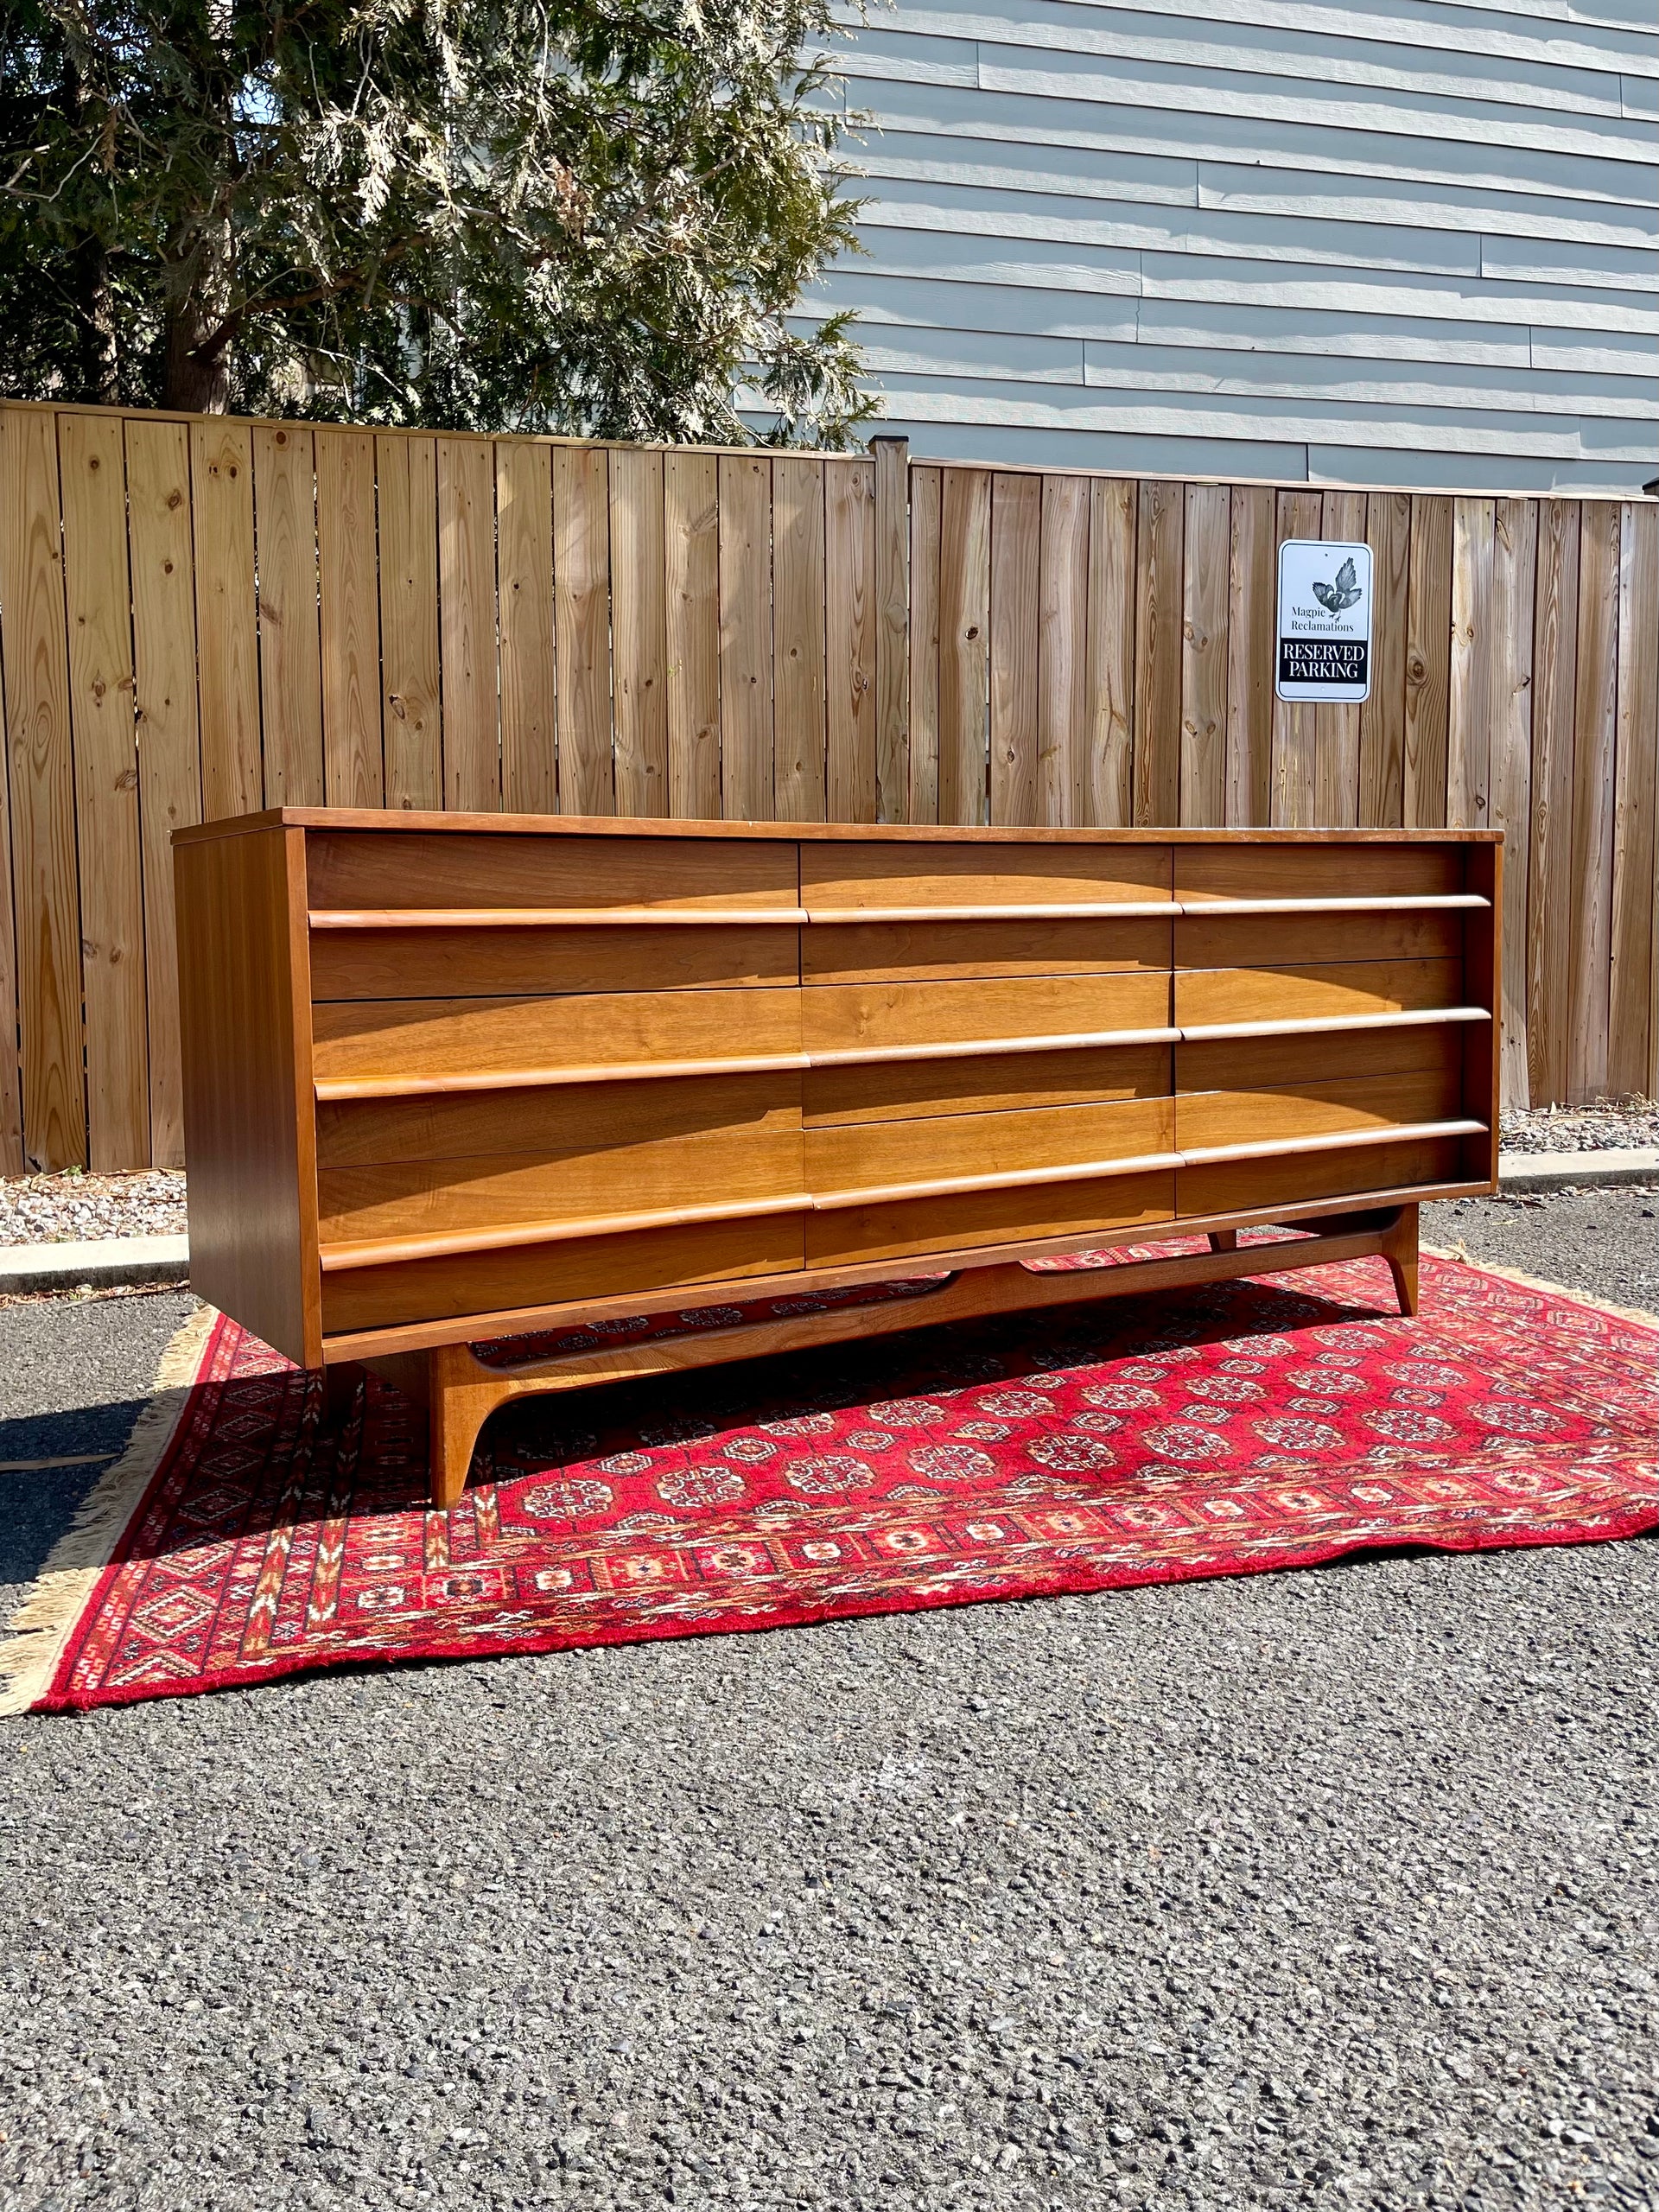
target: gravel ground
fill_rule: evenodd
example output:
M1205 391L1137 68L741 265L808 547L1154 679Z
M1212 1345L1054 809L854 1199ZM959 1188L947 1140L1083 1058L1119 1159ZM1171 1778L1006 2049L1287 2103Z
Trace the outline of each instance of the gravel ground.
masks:
M1580 1108L1548 1108L1504 1112L1500 1119L1500 1143L1503 1153L1560 1153L1636 1147L1659 1148L1659 1103L1639 1100Z
M1658 1542L1463 1558L1375 1556L1321 1571L581 1655L369 1673L0 1729L0 2195L6 2208L572 2207L1010 2212L1231 2212L1266 2206L1504 2208L1659 2205ZM3 1311L4 1459L114 1448L182 1299ZM1624 1193L1445 1211L1429 1234L1539 1274L1572 1274L1624 1301L1653 1271L1652 1223ZM67 1510L81 1478L6 1477ZM9 1573L28 1569L16 1513Z
M1462 1244L1471 1256L1578 1289L1627 1307L1659 1314L1659 1192L1641 1186L1621 1186L1429 1205L1423 1208L1421 1232L1424 1242L1451 1250Z
M138 1236L185 1234L185 1179L182 1173L158 1171L133 1173L96 1174L74 1170L0 1181L0 1247Z

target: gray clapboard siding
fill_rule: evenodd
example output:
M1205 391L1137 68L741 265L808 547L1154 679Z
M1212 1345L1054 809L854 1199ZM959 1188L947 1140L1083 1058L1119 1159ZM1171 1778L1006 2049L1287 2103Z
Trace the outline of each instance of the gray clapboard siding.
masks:
M1327 441L1357 442L1416 454L1477 454L1545 460L1642 459L1644 447L1633 425L1469 407L1424 410L1341 401L1284 401L1271 397L1219 393L1205 398L1205 415L1219 435L1289 443L1315 429ZM1190 396L1144 386L1129 391L985 381L967 393L955 378L931 378L900 372L882 379L906 413L944 423L962 420L1035 421L1057 428L1071 424L1133 435L1173 435L1192 411Z
M1011 333L872 321L865 325L865 361L890 389L900 376L1019 380L1148 394L1193 394L1293 401L1300 408L1328 402L1341 410L1477 410L1483 421L1504 413L1556 416L1567 402L1607 423L1649 423L1653 404L1626 378L1543 378L1459 363L1435 363L1434 376L1373 360L1332 360L1329 356L1219 354L1213 364L1183 348L1046 339ZM1260 367L1236 367L1254 359Z
M1215 24L1249 24L1288 30L1344 35L1419 48L1535 60L1541 45L1538 38L1504 22L1503 4L1466 5L1466 0L1393 0L1393 4L1370 7L1306 4L1305 0L1209 0L1205 20ZM1548 53L1557 66L1597 69L1623 67L1659 72L1644 34L1651 22L1630 29L1616 12L1604 22L1592 12L1529 4L1529 0L1514 0L1508 13L1553 17L1566 27L1549 36ZM1136 12L1141 17L1192 16L1188 0L1141 0Z
M1482 273L1483 241L1478 238L1357 223L1264 225L1259 219L1219 210L1164 211L1141 205L1116 207L1055 194L1011 192L992 185L954 189L928 179L879 179L864 219L868 225L1103 246L1270 261L1473 277Z
M972 283L1017 284L1141 299L1143 321L1163 304L1187 303L1237 308L1247 320L1290 311L1313 310L1387 319L1419 327L1427 340L1461 336L1476 325L1503 326L1529 321L1534 329L1612 333L1634 346L1659 333L1659 311L1630 293L1438 277L1289 264L1256 264L1197 254L1164 255L1026 237L1005 243L994 235L883 226L868 210L863 222L864 254L843 263L839 272L855 286L841 304L856 304L856 283L863 276L923 276Z
M1164 17L1086 0L1046 0L1039 17L1032 22L1018 6L1001 10L898 6L893 19L899 28L1017 45L1039 43L1072 53L1183 71L1202 68L1292 80L1306 73L1331 85L1461 99L1471 91L1471 59L1478 59L1479 81L1486 101L1549 111L1618 117L1621 110L1623 67L1564 66L1557 60L1523 61L1506 56L1389 44L1337 29L1268 27L1218 22L1209 11Z
M1083 340L1083 380L1090 385L1205 392L1227 392L1432 408L1476 405L1554 416L1567 412L1648 423L1659 416L1659 372L1652 346L1639 374L1608 372L1582 355L1550 368L1537 368L1524 329L1478 361L1418 355L1402 361L1361 346L1355 332L1341 349L1207 345L1152 340L1137 322L1135 302L1019 288L881 279L862 272L855 283L841 271L823 287L819 298L827 308L861 302L864 353L871 373L881 378L904 370L949 377L984 372L1075 384L1077 363L1062 342Z
M1449 186L1454 191L1520 191L1573 200L1651 208L1655 195L1651 164L1599 156L1592 163L1529 143L1510 145L1436 139L1374 130L1332 133L1284 118L1206 114L1181 108L1152 111L1131 105L1052 96L1039 102L988 86L882 73L879 64L882 32L872 29L861 41L858 79L844 87L838 105L855 111L879 99L882 137L900 130L1042 146L1088 147L1104 150L1335 176L1392 178ZM880 79L879 96L868 88L871 76Z
M1375 95L1346 85L1197 69L1076 55L1034 45L986 45L981 50L980 82L1026 97L1091 98L1156 109L1184 106L1193 113L1287 118L1326 130L1378 130L1447 140L1461 136L1496 146L1532 144L1593 159L1605 151L1639 164L1648 149L1651 136L1639 119L1622 118L1617 109L1586 113L1511 105L1473 97L1465 101L1402 88Z
M1659 467L1659 59L1648 0L957 0L957 5L906 4L847 29L836 46L840 97L867 120L855 155L865 256L831 270L810 305L854 311L887 427L908 435L918 455L1448 488L1635 493Z
M859 170L866 180L943 183L975 192L1020 191L1111 201L1289 216L1304 227L1320 222L1351 228L1357 224L1561 242L1611 249L1608 265L1619 268L1618 255L1632 252L1647 282L1649 258L1659 242L1659 206L1618 201L1583 204L1556 195L1512 193L1414 180L1356 181L1319 172L1265 171L1257 164L1174 162L1077 145L1014 143L1004 139L887 128L861 153Z

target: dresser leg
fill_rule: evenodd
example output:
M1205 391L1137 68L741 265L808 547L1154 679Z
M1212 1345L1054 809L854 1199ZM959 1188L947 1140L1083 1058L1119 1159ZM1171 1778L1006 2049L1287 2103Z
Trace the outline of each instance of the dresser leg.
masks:
M455 1505L464 1491L478 1435L490 1413L511 1394L483 1369L465 1345L438 1346L426 1355L431 1503L441 1510Z
M1387 1230L1383 1249L1402 1313L1408 1317L1416 1315L1419 1308L1419 1207L1414 1204L1401 1207L1395 1223Z
M1208 1235L1208 1241L1211 1253L1235 1252L1238 1248L1238 1232L1236 1229L1211 1230Z
M359 1389L365 1382L365 1370L360 1363L349 1361L327 1364L323 1370L323 1427L327 1433L337 1430L352 1413Z

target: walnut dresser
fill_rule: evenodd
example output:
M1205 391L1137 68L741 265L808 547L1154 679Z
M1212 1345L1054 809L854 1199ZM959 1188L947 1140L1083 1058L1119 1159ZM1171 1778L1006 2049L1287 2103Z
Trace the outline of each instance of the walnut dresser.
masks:
M1489 833L958 830L283 810L180 831L175 839L192 1279L197 1290L295 1360L355 1386L364 1363L429 1403L434 1498L459 1496L483 1419L508 1397L963 1317L1380 1252L1408 1308L1415 1301L1416 1201L1494 1188L1500 841ZM925 1298L819 1310L505 1366L480 1361L468 1344L589 1320L924 1274L943 1278ZM1190 1230L1208 1232L1188 1253L1082 1273L1030 1272L1026 1259ZM1270 1222L1312 1229L1303 1241L1238 1249L1238 1228Z

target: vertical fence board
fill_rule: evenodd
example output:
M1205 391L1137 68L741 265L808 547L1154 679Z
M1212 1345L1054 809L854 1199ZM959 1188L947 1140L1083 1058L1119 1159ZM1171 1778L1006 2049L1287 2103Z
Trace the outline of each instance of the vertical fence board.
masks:
M936 823L939 818L939 610L942 480L938 467L918 466L910 476L909 759L910 787L908 820L919 823Z
M668 806L663 463L660 453L619 449L610 453L611 573L617 801L619 813L644 817L662 817Z
M1659 653L1653 649L1659 600L1659 508L1625 502L1620 514L1615 808L1610 996L1609 1093L1618 1097L1649 1092L1654 998L1653 957L1656 906L1656 779L1659 773Z
M1573 925L1567 1077L1568 1096L1577 1101L1605 1095L1608 1075L1619 573L1619 507L1611 501L1586 501L1581 508L1577 673L1574 714L1571 917Z
M444 804L458 810L499 811L501 804L501 773L498 715L497 607L493 450L488 440L446 436L437 441L438 539Z
M909 821L909 537L907 443L896 438L876 437L871 441L874 471L874 528L876 819L886 823Z
M1537 508L1532 501L1497 499L1494 512L1491 683L1491 822L1504 834L1501 1093L1503 1106L1524 1108L1529 1102L1529 1081L1527 1042L1527 909L1530 852L1533 633L1537 540Z
M321 429L315 434L322 646L324 752L327 804L341 806L378 807L384 800L374 438L364 433ZM204 733L210 733L204 707Z
M721 811L729 819L762 819L770 812L774 780L770 615L772 575L770 531L771 463L762 457L722 457L719 463L719 563Z
M1567 1094L1573 801L1573 718L1576 676L1576 623L1579 588L1580 510L1577 502L1549 501L1540 511L1535 597L1531 823L1529 860L1527 1033L1530 1095L1535 1103L1560 1102Z
M825 463L826 648L828 722L827 804L830 820L869 823L877 820L875 534L874 468L868 461L831 460Z
M303 426L258 424L252 433L258 582L258 634L265 804L321 805L324 795L321 646L313 433Z
M1274 826L1306 827L1313 825L1317 802L1318 709L1310 702L1281 701L1275 695L1273 704L1271 824ZM1279 493L1275 517L1274 594L1277 597L1278 547L1287 539L1309 540L1319 537L1323 510L1321 496L1316 492L1299 490Z
M129 419L125 424L139 808L143 865L151 1165L177 1169L184 1159L175 921L171 839L173 831L202 819L201 784L196 689L195 601L190 502L189 440L186 424L162 420ZM321 784L321 704L319 690L317 737L318 780Z
M1075 818L1083 826L1118 827L1129 825L1134 815L1134 785L1137 490L1129 480L1105 479L1091 483L1087 616L1085 758L1081 764Z
M1139 485L1135 684L1134 820L1141 826L1172 826L1179 818L1184 594L1183 575L1184 490L1180 484L1144 481Z
M1411 499L1408 493L1374 491L1367 500L1366 534L1373 556L1372 696L1359 709L1359 771L1358 823L1367 827L1398 827L1404 819L1405 698L1409 572Z
M6 622L4 649L12 855L22 1057L22 1150L29 1166L53 1170L86 1161L86 1140L79 963L79 900L60 524L61 508L56 420L53 413L5 410L6 465L0 484L4 509L0 540L0 600ZM7 1153L16 1159L10 1080L5 1108Z
M990 585L990 821L998 824L1029 824L1036 818L1040 543L1042 480L1035 476L998 474L993 479Z
M1036 787L1033 821L1049 826L1076 825L1087 771L1090 486L1087 479L1053 474L1042 479L1040 551Z
M1189 486L1186 489L1179 808L1180 823L1192 826L1224 826L1227 818L1228 607L1231 556L1230 493L1225 486Z
M118 415L74 412L60 416L60 460L75 804L81 872L81 981L84 992L89 1164L95 1170L127 1170L149 1165L148 1049L144 979L143 909L124 444Z
M1315 709L1315 824L1326 827L1353 827L1358 823L1361 706L1357 703L1341 703ZM1366 541L1366 497L1363 492L1325 491L1322 500L1321 534L1325 539L1351 544Z
M17 1047L20 1039L20 983L16 930L19 915L14 905L10 754L12 690L7 671L8 642L5 622L8 607L15 609L10 543L14 524L22 510L20 442L28 443L29 431L25 418L0 404L0 1175L22 1173L24 1169L21 1085L23 1067ZM16 648L21 652L27 624L22 626ZM26 683L18 696L27 696Z
M776 727L774 811L783 820L821 822L825 819L827 739L826 702L825 497L824 465L817 460L778 458L772 461L772 627Z
M495 447L503 804L507 811L551 813L556 797L556 701L550 448L528 441L499 441Z
M257 660L254 508L251 430L244 424L199 420L192 425L192 502L194 531L200 715L205 738L202 756L204 813L210 821L259 810L264 791Z
M1452 501L1446 497L1421 495L1413 497L1408 582L1405 734L1404 821L1407 827L1443 826L1446 821L1449 700L1450 601L1453 545Z
M670 813L677 818L716 819L721 812L721 732L717 461L713 454L672 453L665 460L664 488Z
M1454 503L1448 712L1446 821L1450 827L1485 827L1490 818L1491 742L1492 716L1491 639L1495 513L1493 499L1459 496Z
M554 450L552 467L558 729L559 812L588 817L615 813L609 622L608 473L607 454L601 448L560 448Z
M430 437L387 435L376 438L381 646L380 692L386 804L399 809L438 809L444 804L438 558L437 442Z
M1274 494L1268 486L1234 486L1230 495L1229 524L1227 675L1224 821L1226 826L1251 826L1267 823L1271 817L1276 539Z
M991 475L985 470L948 467L943 473L940 575L940 704L939 819L942 824L984 824L988 815L988 755L991 503Z

